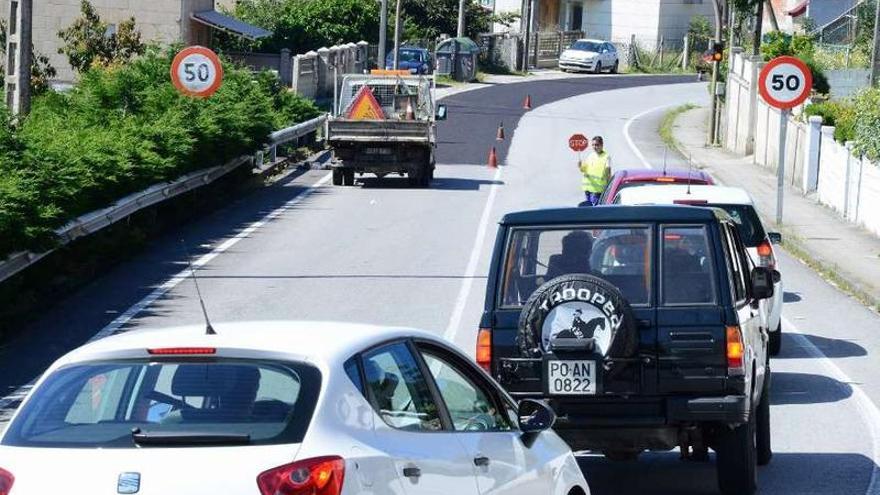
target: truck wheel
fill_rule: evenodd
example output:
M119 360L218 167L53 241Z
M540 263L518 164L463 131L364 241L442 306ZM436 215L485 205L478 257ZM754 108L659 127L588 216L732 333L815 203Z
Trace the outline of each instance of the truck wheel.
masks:
M781 350L782 333L781 320L775 332L769 332L769 347L768 351L771 356L778 356Z
M630 358L637 350L639 337L634 316L631 308L617 287L602 279L588 274L570 274L552 279L537 289L528 299L520 316L517 343L522 357L539 358L548 350L547 346L551 338L562 338L593 339L594 351L606 357L606 375L615 376L627 363L614 362L613 358ZM559 327L571 330L558 331Z
M355 181L355 174L354 170L349 170L344 170L342 175L343 181L343 186L353 186Z
M332 171L332 184L335 186L339 186L343 185L343 173L342 169L334 168Z
M770 408L772 376L770 368L768 366L764 379L761 401L756 410L756 441L757 465L762 466L769 464L772 457L771 436Z
M755 493L757 488L757 455L755 442L756 432L756 414L751 414L748 422L731 429L724 427L717 437L716 454L716 466L719 489L723 495L751 495Z

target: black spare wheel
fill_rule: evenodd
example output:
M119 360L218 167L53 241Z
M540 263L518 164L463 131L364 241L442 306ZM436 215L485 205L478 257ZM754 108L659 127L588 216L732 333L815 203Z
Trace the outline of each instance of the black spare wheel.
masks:
M614 359L629 358L636 353L638 346L638 333L632 310L618 288L603 279L587 274L569 274L552 279L537 289L526 302L519 320L517 342L521 355L530 358L539 358L551 349L551 343L565 343L569 346L580 341L593 352L604 357L607 370L613 373L616 367Z

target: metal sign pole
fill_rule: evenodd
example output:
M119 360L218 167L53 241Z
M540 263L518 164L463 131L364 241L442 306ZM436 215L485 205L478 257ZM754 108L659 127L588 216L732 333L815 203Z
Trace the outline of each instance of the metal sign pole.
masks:
M780 226L783 222L783 202L784 190L785 168L786 140L788 117L790 109L780 109L780 125L778 151L777 195L776 218L776 224Z

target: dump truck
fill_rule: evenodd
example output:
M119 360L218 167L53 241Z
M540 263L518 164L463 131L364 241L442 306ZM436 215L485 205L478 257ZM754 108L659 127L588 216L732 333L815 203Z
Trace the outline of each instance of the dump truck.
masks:
M378 73L345 75L342 81L332 114L327 121L326 133L327 141L333 151L332 169L334 185L354 186L355 174L373 174L380 179L390 175L406 176L412 187L428 187L434 175L436 141L435 122L446 118L446 106L435 104L433 96L434 84L432 77L403 75L395 71L373 71Z

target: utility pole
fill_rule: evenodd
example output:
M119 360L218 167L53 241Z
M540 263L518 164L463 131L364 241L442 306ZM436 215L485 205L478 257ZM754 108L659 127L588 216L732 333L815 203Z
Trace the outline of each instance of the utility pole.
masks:
M29 114L31 97L32 35L32 0L11 0L9 4L8 17L9 22L6 49L7 57L6 86L6 104L11 113L16 116L23 116Z
M716 125L719 110L718 99L716 92L719 75L720 65L719 61L713 61L712 68L712 76L710 88L711 96L711 116L708 139L710 145L717 145L717 130ZM715 35L714 42L718 43L722 43L722 7L719 3L723 0L713 0L713 4L715 16Z
M774 8L770 0L767 0L768 17L770 19L773 30L779 31L779 27Z
M394 52L393 61L394 59L393 68L395 70L399 70L399 59L401 27L401 18L402 0L397 0L396 5L395 23L394 42Z
M753 43L753 55L760 55L760 47L762 40L763 11L764 1L762 0L757 2Z
M465 37L465 26L466 0L459 0L458 24L457 25L457 37Z
M386 68L385 63L387 52L387 38L388 22L387 9L388 7L387 0L380 0L380 24L378 53L377 68L382 69Z
M877 83L878 77L880 77L880 0L876 0L876 6L874 24L874 42L872 54L871 74L870 81L872 87Z
M525 32L524 43L523 71L527 73L529 68L531 27L532 15L532 4L533 0L525 0L525 14L522 20L524 24L524 34Z

